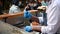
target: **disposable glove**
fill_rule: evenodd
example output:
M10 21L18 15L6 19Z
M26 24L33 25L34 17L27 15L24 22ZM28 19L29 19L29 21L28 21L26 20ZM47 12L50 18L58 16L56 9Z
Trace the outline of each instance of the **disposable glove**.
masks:
M24 18L26 18L30 19L32 16L32 14L28 11L24 10Z
M26 26L25 29L25 31L30 32L32 32L32 27L30 26Z

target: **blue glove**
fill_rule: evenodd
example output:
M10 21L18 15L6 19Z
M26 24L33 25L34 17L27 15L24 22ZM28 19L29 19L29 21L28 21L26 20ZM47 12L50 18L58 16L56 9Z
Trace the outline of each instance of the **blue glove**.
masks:
M30 26L26 26L25 29L25 31L30 32L32 32L32 27Z
M32 14L28 11L25 10L24 13L24 17L30 19L32 16Z

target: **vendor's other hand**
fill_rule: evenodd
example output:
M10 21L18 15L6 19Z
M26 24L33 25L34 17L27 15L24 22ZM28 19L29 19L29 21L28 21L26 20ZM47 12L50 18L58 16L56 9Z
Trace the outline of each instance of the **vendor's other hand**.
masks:
M25 29L25 31L30 32L32 32L32 27L30 26L26 26Z

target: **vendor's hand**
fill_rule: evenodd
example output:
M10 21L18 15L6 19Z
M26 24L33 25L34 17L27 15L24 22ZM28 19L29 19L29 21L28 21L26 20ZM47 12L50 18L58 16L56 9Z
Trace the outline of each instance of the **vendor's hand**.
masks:
M24 17L30 19L32 16L32 14L28 11L25 10L24 13Z
M32 27L30 26L26 26L25 29L25 31L30 32L32 32Z
M39 26L26 26L25 29L26 32L30 32L35 31L41 32L41 27Z

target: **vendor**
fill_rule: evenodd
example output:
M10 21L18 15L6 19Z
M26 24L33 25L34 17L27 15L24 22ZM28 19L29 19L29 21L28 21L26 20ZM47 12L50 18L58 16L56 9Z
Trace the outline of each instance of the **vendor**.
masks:
M48 7L46 11L47 15L47 26L40 26L42 25L38 26L26 26L25 30L29 32L33 31L31 30L42 32L40 33L51 34L60 34L60 0L50 0L51 2L50 6ZM31 18L34 18L35 21L35 19L40 21L42 19L37 18L32 16Z
M12 0L12 6L10 8L9 12L10 14L20 12L19 4L19 0Z
M30 10L37 10L38 7L43 5L41 3L42 0L36 0L38 1L31 0L30 1L27 5L26 8L27 8ZM29 7L27 7L27 6L28 6Z
M37 6L42 6L41 2L43 1L41 0L37 0Z

